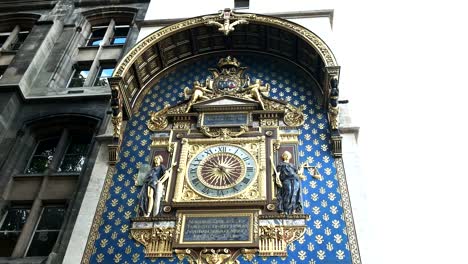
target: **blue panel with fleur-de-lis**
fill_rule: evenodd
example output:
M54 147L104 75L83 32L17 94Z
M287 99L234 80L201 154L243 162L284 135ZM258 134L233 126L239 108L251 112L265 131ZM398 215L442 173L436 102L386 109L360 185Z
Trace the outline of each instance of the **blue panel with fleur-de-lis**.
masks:
M287 257L255 257L252 263L351 263L351 258L341 202L341 196L331 149L330 132L326 113L312 93L313 89L317 89L316 84L302 69L289 62L264 55L256 55L250 54L232 54L240 61L242 66L248 67L246 73L253 82L258 78L271 85L270 97L285 100L296 106L303 106L306 117L299 139L299 159L303 161L308 160L309 164L318 168L323 180L309 180L302 183L304 213L311 215L304 237L289 245ZM178 263L177 257L152 260L144 257L144 247L130 237L131 218L136 216L139 187L135 186L135 180L138 172L137 168L142 164L149 164L151 134L146 125L150 111L158 111L166 104L174 105L184 100L183 88L192 86L192 82L196 80L204 81L210 74L207 69L215 66L220 58L229 54L207 56L181 65L163 75L145 95L138 110L126 126L119 161L116 165L116 172L112 177L112 183L105 201L105 207L92 254L89 263ZM239 257L240 263L250 263L245 258Z

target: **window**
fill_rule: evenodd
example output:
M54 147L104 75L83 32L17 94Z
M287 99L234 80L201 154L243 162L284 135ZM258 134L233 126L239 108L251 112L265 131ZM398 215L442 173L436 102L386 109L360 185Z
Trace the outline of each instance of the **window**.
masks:
M0 66L0 80L3 76L3 75L5 72L7 68L5 67Z
M71 137L71 141L67 148L66 152L58 170L58 172L81 172L86 159L86 155L90 144L90 138L85 136L79 135L75 135Z
M113 65L112 67L102 67L99 72L96 79L95 86L103 86L108 85L108 81L107 78L112 76L114 69Z
M7 50L18 50L22 45L26 39L29 34L29 31L19 31L19 27L17 25L13 31L9 32L0 32L0 48Z
M68 87L83 87L86 80L89 74L90 70L89 68L83 68L81 69L75 69L69 82Z
M10 32L0 32L0 49L7 40L10 35Z
M29 34L29 31L22 31L18 33L17 38L15 42L11 44L11 50L18 50L22 45L26 39Z
M30 213L30 208L22 207L13 207L8 209L2 220L0 218L0 256L5 257L10 257L14 249L17 242L22 229L25 224L28 217Z
M108 26L98 26L96 27L92 27L90 37L89 37L87 42L87 46L99 46L104 39L105 34L107 30Z
M237 9L248 9L249 7L249 0L234 0L234 8Z
M127 25L123 25L119 26L115 26L114 31L114 35L110 42L113 45L120 45L125 44L126 40L127 40L127 36L129 32L130 27Z
M49 165L52 160L56 150L56 147L59 141L60 137L55 137L51 138L42 140L37 144L36 149L32 157L26 170L26 174L36 174L45 172Z
M113 23L109 23L111 24L100 26L95 26L91 28L91 32L87 41L86 46L99 46L103 43L107 43L110 45L120 45L125 44L130 29L130 25L115 25L113 28L113 32L109 32L114 36L109 39L105 37L106 33L108 29Z
M47 256L51 252L54 245L60 232L61 227L63 222L66 210L64 206L47 206L43 207L40 219L33 236L30 242L29 248L27 252L27 256Z
M25 171L26 174L41 174L45 172L54 159L58 159L59 164L57 172L62 173L80 173L82 170L85 163L92 136L89 134L78 133L72 131L71 135L67 132L65 136L63 134L60 136L52 137L40 140L37 144L34 152ZM65 144L61 147L59 143L61 137L65 137ZM57 153L65 153L60 157L55 157ZM59 147L66 148L63 150L58 150Z

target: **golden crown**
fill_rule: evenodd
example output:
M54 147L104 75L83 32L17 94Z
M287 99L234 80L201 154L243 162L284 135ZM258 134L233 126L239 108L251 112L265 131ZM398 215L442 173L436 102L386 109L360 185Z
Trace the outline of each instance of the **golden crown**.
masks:
M230 56L225 57L227 58L221 58L217 64L219 68L221 68L225 66L230 66L239 67L240 65L240 64L237 59Z

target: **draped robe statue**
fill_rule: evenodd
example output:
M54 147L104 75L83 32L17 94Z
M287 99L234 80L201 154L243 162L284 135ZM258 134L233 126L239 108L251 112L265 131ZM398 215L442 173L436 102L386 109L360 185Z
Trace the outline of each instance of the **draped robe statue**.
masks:
M302 213L301 181L301 180L305 179L304 170L304 164L301 164L298 168L289 162L292 156L290 152L286 151L282 154L282 160L277 166L275 172L277 179L278 190L277 195L278 202L277 207L278 212L287 214Z
M160 210L161 199L164 192L164 183L170 175L172 170L172 166L168 169L163 165L161 163L163 160L162 156L158 155L154 159L154 166L146 175L139 196L140 198L138 211L140 216L148 217L157 215Z

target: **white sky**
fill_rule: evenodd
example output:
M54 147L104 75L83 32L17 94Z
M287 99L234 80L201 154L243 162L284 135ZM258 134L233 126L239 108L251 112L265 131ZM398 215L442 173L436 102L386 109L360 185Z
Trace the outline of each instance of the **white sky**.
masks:
M463 81L467 76L468 20L468 9L446 1L342 1L335 11L334 29L338 48L337 56L342 69L340 88L350 100L354 120L361 128L359 141L364 177L367 181L368 215L371 236L359 240L362 248L369 249L362 253L364 263L468 263L467 249L468 243L468 191L467 168L468 160L465 122L467 118L465 114L468 85Z

